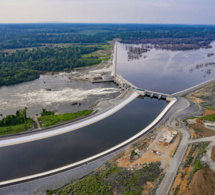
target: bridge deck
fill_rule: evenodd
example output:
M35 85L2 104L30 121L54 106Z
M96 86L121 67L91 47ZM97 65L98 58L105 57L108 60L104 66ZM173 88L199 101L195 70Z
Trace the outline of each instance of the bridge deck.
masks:
M159 92L152 91L148 90L145 90L137 88L136 90L145 92L148 93L146 92L153 94L160 95L168 97L172 97L172 95L171 94L167 94Z

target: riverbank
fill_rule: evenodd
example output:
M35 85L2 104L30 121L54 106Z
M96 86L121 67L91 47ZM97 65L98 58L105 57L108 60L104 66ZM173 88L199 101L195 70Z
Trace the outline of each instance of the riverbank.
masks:
M43 47L27 50L29 49L18 50L13 54L2 52L0 56L0 64L1 68L0 77L0 86L6 86L14 84L22 83L28 81L32 81L39 78L41 73L46 72L64 71L66 70L70 71L79 67L85 67L93 65L97 65L104 61L108 61L110 59L111 51L111 45L105 44L104 44L70 45L58 47ZM13 71L9 69L13 66ZM31 63L28 62L31 61ZM28 66L25 65L28 64Z
M11 178L8 174L2 177L2 180L6 182L1 182L0 185L4 185L14 183L21 181L34 179L34 178L46 176L52 174L57 174L58 172L65 171L68 169L74 168L81 165L95 160L119 150L140 137L149 131L157 125L163 118L175 102L174 101L170 103L166 106L164 110L163 109L164 104L165 106L165 102L163 102L163 106L158 110L158 113L153 117L152 117L150 121L146 120L146 122L148 126L146 127L141 131L142 127L143 129L143 124L139 123L139 120L143 121L141 115L138 114L144 112L139 105L139 103L144 104L145 101L140 99L139 100L135 100L136 103L131 102L130 108L133 108L132 104L133 105L139 106L138 107L139 112L135 115L132 116L133 120L138 122L136 122L131 124L127 124L126 126L126 132L130 129L135 126L137 126L133 131L137 130L137 134L133 133L129 131L131 135L126 137L125 141L120 141L118 145L112 143L112 147L108 147L107 150L101 149L100 153L95 151L91 151L91 153L94 152L95 156L89 156L89 158L84 157L80 159L81 161L73 160L75 162L66 166L62 167L60 165L56 166L56 169L36 174L28 173L19 173L23 175L29 174L31 176L21 177L23 178L14 179L7 181L5 181L5 177L9 179ZM101 132L98 131L92 127L100 125L99 126L103 123L105 123L105 127L103 124L102 128L105 128L107 126L113 128L114 127L120 127L117 124L113 126L112 127L109 121L113 118L112 116L100 122L95 123L94 122L94 126L88 126L86 127L89 132L90 128L94 131L97 131L96 137L98 137L100 133L101 134L103 138L104 130ZM10 148L15 150L18 148L15 146L11 146L12 142L10 141L20 141L21 143L25 143L22 141L29 141L30 136L26 136L26 137L14 139L15 140L6 140L1 141L1 145L3 146L3 142L11 142L10 144ZM122 106L123 108L125 103L131 101L139 95L134 93L122 103L119 105L113 108L114 110L118 109ZM37 161L33 160L35 165L41 157L45 151L45 153L50 150L52 151L51 154L53 154L52 148L48 147L44 152L40 153L38 157L36 156L34 157L38 160ZM56 136L55 140L57 139L62 148L62 146L61 141L58 139L63 139L66 144L65 136L69 138L69 134L66 135L62 136ZM73 151L74 154L76 152L75 150L71 150L71 146L72 142L70 137L69 147L66 148L65 153L69 148L70 153ZM39 146L37 142L31 142L30 141L28 149L32 144L36 144L37 148L42 147L41 143ZM32 139L39 139L39 137L37 136L44 136L44 132L43 135L39 134L39 135L34 135L33 134ZM148 99L150 102L158 105L160 103L156 100L152 100ZM58 159L62 155L64 156L65 154L63 154L62 149L58 155ZM50 140L51 139L44 139L44 143L48 142L49 144ZM23 146L26 148L26 144L20 144L19 148ZM109 127L105 129L109 132L112 130ZM125 130L125 129L120 128L117 132ZM107 113L104 113L104 115L105 119L107 117ZM125 120L125 118L121 116L120 120ZM54 131L48 133L53 136ZM1 150L4 150L8 148L2 147ZM93 146L91 142L88 143L90 143L89 147ZM80 130L78 131L74 131L78 133L82 130ZM119 115L119 114L118 111L115 115ZM130 120L131 116L129 113L129 118ZM76 148L77 146L77 142L76 144L74 143ZM17 177L12 174L13 177L17 178ZM57 130L59 131L63 129L62 128ZM111 116L113 113L109 112ZM157 116L156 120L153 118ZM80 126L81 123L76 124ZM103 139L103 144L105 144L104 140ZM73 138L75 134L72 136L72 133L71 135ZM13 143L17 145L17 142ZM103 116L103 115L98 116L100 117ZM115 128L113 129L115 133ZM113 139L111 135L111 140ZM77 152L80 152L80 148L79 150ZM14 165L12 165L12 166L14 169ZM34 171L33 173L38 173ZM154 121L152 123L151 120L152 120ZM123 112L121 110L119 112ZM156 115L160 113L158 116ZM124 124L119 123L122 125ZM61 133L62 135L62 132L58 132ZM83 149L86 150L87 148ZM32 154L32 151L28 151L31 152ZM16 157L19 158L19 156ZM160 111L163 110L162 112ZM34 159L29 159L32 160Z
M157 125L157 122L159 122L159 120L158 121L154 121L155 122L149 125L150 126L153 127L154 125ZM88 163L89 162L89 159L86 159L87 161L86 163ZM163 113L160 114L163 116ZM140 133L143 133L143 132L140 132ZM136 136L138 136L138 134ZM150 128L148 129L149 130ZM144 131L144 132L146 132ZM179 106L180 107L180 106ZM182 110L183 110L183 109Z
M92 115L93 110L82 110L84 111L79 111L74 113L56 114L53 112L47 111L48 114L46 114L42 113L41 115L30 118L27 118L26 122L23 121L23 123L15 125L9 125L0 127L0 132L1 138L3 138L20 135L25 135L29 133L32 133L38 130L42 131L41 130L41 126L45 131L45 128L54 126L58 125L58 126L69 122L73 122L85 118L90 115Z
M115 151L119 150L120 148L125 146L136 139L137 139L157 125L163 118L176 101L175 99L174 101L170 102L168 106L161 112L153 122L148 124L148 126L138 133L132 137L121 143L110 149L91 157L79 162L75 163L72 164L65 167L58 168L57 171L61 171L65 170L63 169L68 169L72 167L70 166L74 167L90 161L94 161L95 159L100 158L104 155L106 155ZM40 174L34 175L29 176L29 177L17 179L9 181L9 183L13 182L17 182L24 179L32 179L35 177L41 177L48 174L54 174L56 171L57 170L51 170L53 171L45 172ZM139 96L138 94L134 92L128 99L127 99L122 103L114 107L113 109L117 111L118 108L119 110L122 106L123 108L126 101L127 102L131 101L138 96ZM2 181L1 185L7 184L3 182ZM107 117L107 113L105 113L105 117ZM110 114L111 116L111 113L112 112L108 111ZM21 143L27 143L25 142L18 142ZM78 165L75 164L79 163L78 164ZM53 135L53 130L52 133ZM151 99L150 101L152 101ZM16 142L15 144L17 144ZM100 116L101 118L101 115Z

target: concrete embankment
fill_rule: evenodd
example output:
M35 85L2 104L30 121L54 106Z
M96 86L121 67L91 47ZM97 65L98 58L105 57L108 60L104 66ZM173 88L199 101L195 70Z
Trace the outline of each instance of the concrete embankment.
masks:
M44 188L44 185L48 186L57 185L55 184L57 183L53 181L59 181L59 178L69 177L68 172L70 172L74 174L72 177L70 174L70 178L74 178L76 179L78 178L78 170L80 171L80 175L79 176L83 176L102 164L106 160L124 148L129 144L130 144L137 139L152 129L160 123L163 123L168 117L167 113L171 107L175 104L176 100L167 105L165 108L153 122L147 126L147 127L137 134L124 142L112 148L92 157L86 159L58 169L43 173L20 179L15 180L11 180L7 182L4 182L0 183L0 185L3 185L15 182L19 182L23 179L28 180L33 179L36 177L44 177L48 175L46 174L57 174L52 176L51 176L41 179L36 179L38 180L28 182L29 184L33 186L37 186L37 187L41 185L41 181L45 181L41 188ZM20 185L20 189L26 188L27 183L22 183L24 184L18 184L14 186L5 188L2 188L6 190L12 189L16 189L18 185L19 187ZM66 178L59 183L62 184L64 180L65 182L64 184L68 183L68 178ZM53 188L60 187L58 186L54 186ZM60 172L63 171L63 173L58 173L56 172ZM48 187L47 188L51 189L52 188ZM72 169L73 170L68 170L68 169ZM83 167L83 169L80 168Z
M14 138L9 138L4 140L0 140L0 147L2 147L19 144L29 142L47 138L59 135L65 133L81 128L99 121L113 114L118 111L122 108L128 104L133 100L139 96L139 94L135 92L134 92L126 99L119 104L107 111L99 115L86 120L79 123L74 124L64 127L58 127L58 128L51 131L45 132L36 133L32 135L30 135Z
M43 177L61 172L66 171L66 170L78 167L95 160L98 159L105 157L105 156L117 151L121 149L127 145L131 143L135 140L139 138L152 129L159 123L173 105L175 104L176 100L171 102L165 107L165 108L152 123L151 123L144 129L135 135L123 142L105 151L93 156L72 164L62 167L49 171L38 174L33 175L20 178L7 181L3 182L0 183L1 186L28 180L31 180L36 178ZM134 94L130 97L134 97L135 92Z
M212 79L207 81L206 81L200 84L194 86L190 88L186 89L182 91L180 91L171 95L175 96L183 96L187 95L192 92L204 87L215 82L215 78Z

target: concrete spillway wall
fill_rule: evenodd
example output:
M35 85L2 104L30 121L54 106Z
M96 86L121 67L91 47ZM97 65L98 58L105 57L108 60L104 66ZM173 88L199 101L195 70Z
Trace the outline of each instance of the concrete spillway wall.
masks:
M157 98L158 100L162 99L167 101L170 102L176 100L176 98L171 95L167 94L165 94L157 92L150 91L146 90L136 89L136 90L139 95L144 97L145 96L152 98Z
M116 75L116 71L117 57L117 41L114 46L113 59L113 65L112 76L115 76Z
M114 82L120 89L127 90L132 89L136 89L137 87L133 85L133 84L126 80L121 76L116 74L114 78Z

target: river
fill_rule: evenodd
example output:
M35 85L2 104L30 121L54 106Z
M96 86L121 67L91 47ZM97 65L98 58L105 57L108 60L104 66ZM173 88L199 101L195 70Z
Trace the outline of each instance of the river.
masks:
M71 82L69 79L70 74L64 73L57 73L53 75L41 75L39 79L32 81L14 85L8 86L0 87L0 113L4 116L11 114L15 114L17 110L21 109L28 108L27 112L28 116L34 116L41 113L42 108L60 113L75 112L79 110L91 109L97 103L102 99L108 99L116 97L119 93L116 87L113 83L101 83L93 84L87 81L80 82L76 81ZM81 104L74 104L78 102L81 102ZM51 91L46 90L51 88Z

